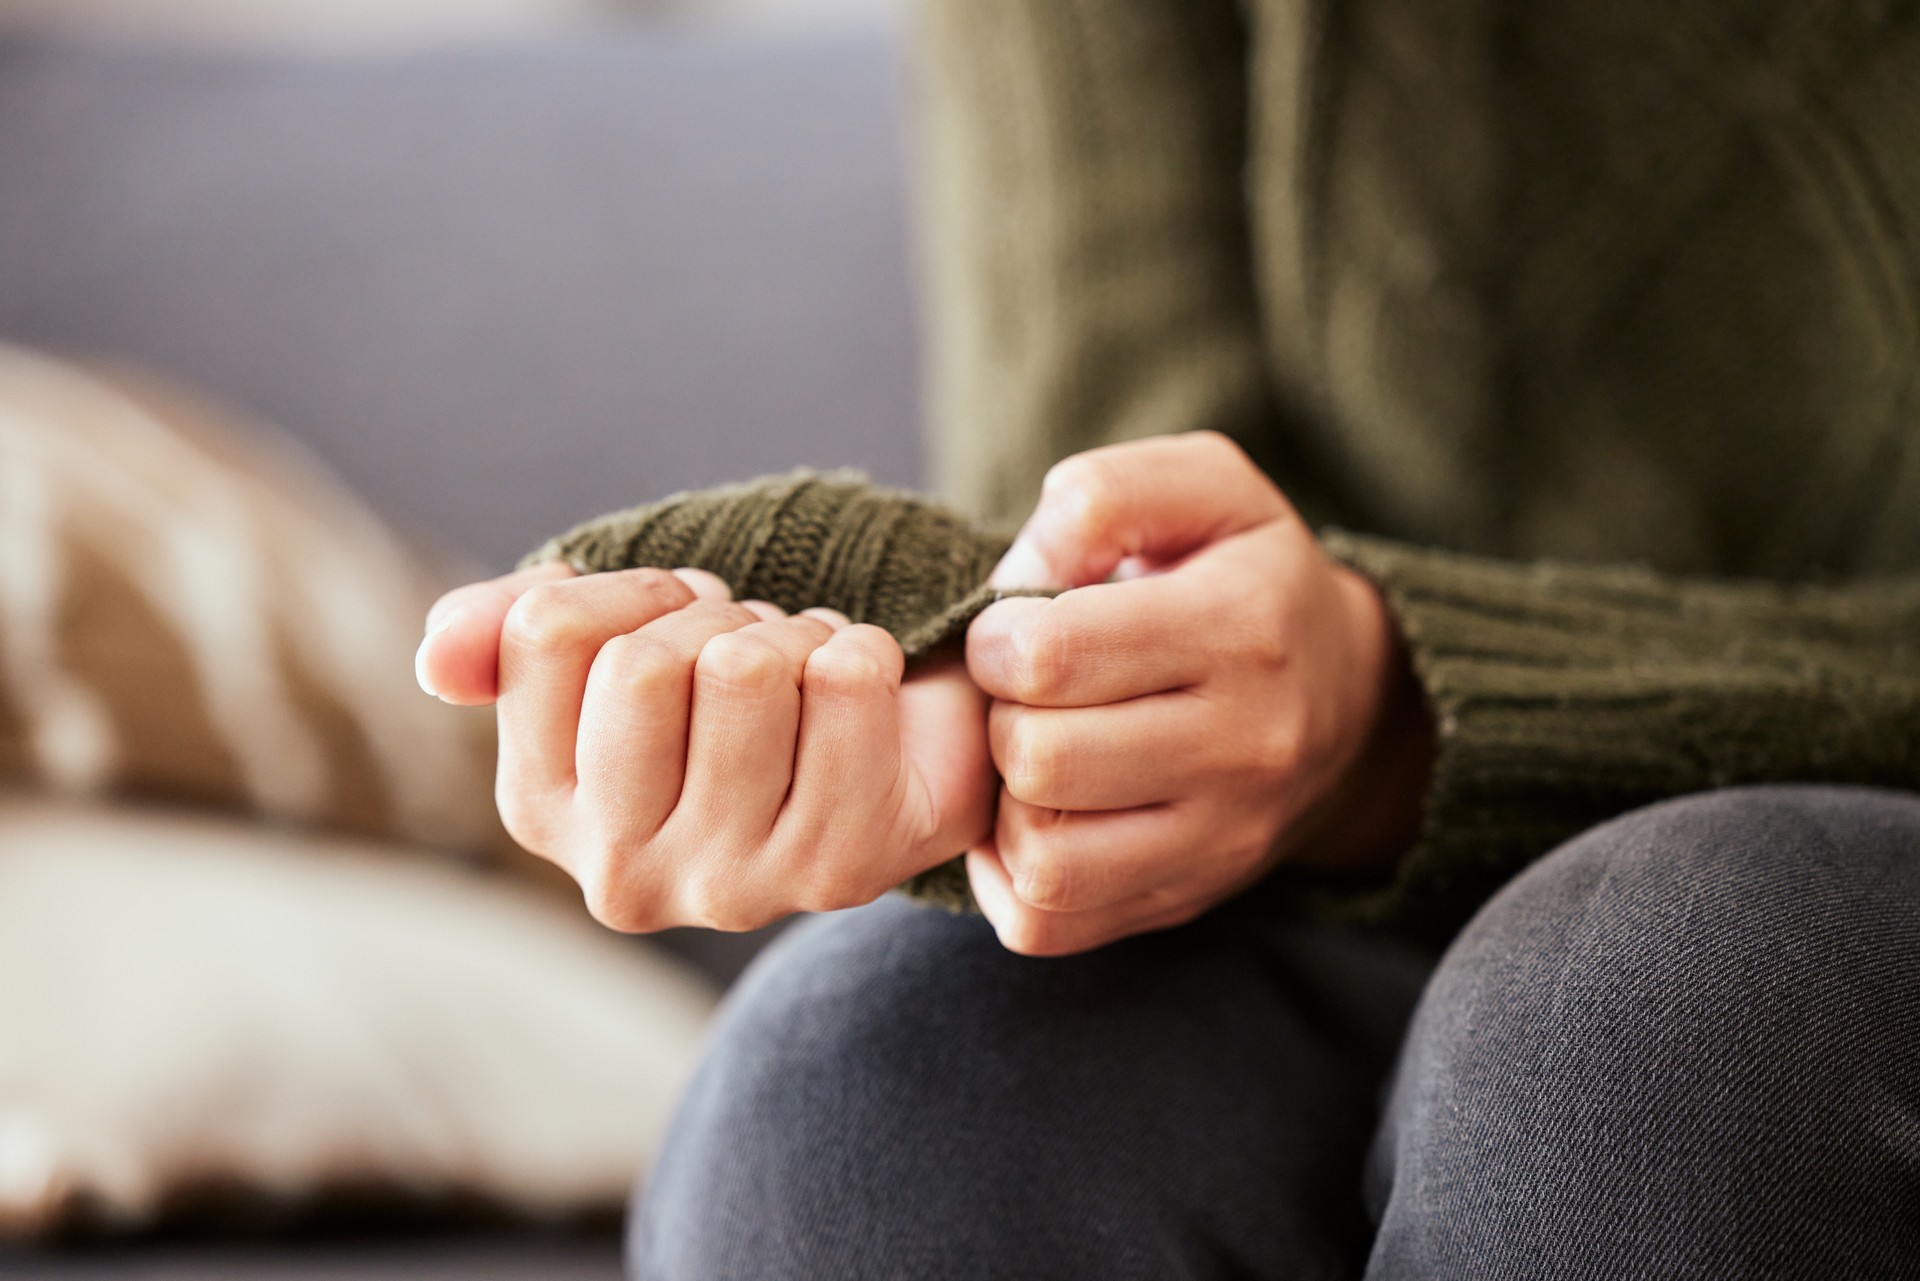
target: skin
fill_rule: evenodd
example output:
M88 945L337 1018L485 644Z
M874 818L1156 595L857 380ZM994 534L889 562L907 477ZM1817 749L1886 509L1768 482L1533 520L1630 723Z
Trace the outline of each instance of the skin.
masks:
M985 611L969 629L964 659L902 681L903 657L889 634L819 609L788 617L766 602L732 602L720 580L696 570L635 570L581 577L553 565L459 588L434 605L416 664L423 687L454 704L497 704L501 746L496 798L511 835L576 877L596 918L619 930L648 931L681 924L748 930L790 913L856 906L963 849L976 899L1008 949L1031 955L1064 955L1190 920L1259 879L1280 862L1336 872L1385 873L1413 841L1432 758L1432 729L1389 613L1368 580L1330 561L1280 492L1226 437L1197 433L1112 446L1068 458L1049 473L1038 508L994 576L998 585L1071 589L1052 599L1010 598Z

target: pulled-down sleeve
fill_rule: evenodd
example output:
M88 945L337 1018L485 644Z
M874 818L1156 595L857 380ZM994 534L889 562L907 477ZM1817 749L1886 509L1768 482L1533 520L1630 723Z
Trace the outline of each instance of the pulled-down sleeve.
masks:
M1437 750L1420 839L1387 887L1342 901L1344 914L1436 940L1445 938L1506 880L1558 843L1603 820L1663 798L1730 785L1806 781L1920 789L1920 576L1807 587L1676 578L1631 568L1509 563L1424 549L1369 537L1332 533L1327 548L1376 583L1402 632L1437 726Z

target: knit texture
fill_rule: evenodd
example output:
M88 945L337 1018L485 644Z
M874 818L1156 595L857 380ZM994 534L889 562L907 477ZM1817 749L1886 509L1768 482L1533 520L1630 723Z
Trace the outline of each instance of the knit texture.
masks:
M1430 939L1445 939L1505 877L1580 829L1650 800L1748 780L1861 781L1920 790L1915 641L1920 635L1920 47L1915 4L1477 0L1439 6L1422 0L921 0L932 402L942 485L966 510L1001 520L1023 517L1047 465L1065 454L1149 433L1213 427L1239 439L1312 523L1368 532L1328 540L1333 553L1378 582L1403 631L1440 731L1423 838L1390 888L1355 895L1343 910Z
M678 495L587 521L542 545L520 562L525 566L563 560L581 574L642 567L703 569L726 581L735 598L766 600L789 612L816 607L833 608L855 622L880 626L897 638L909 660L922 659L962 631L988 605L1008 594L985 586L1009 542L922 495L875 486L859 473L802 471Z
M1006 594L985 584L1009 542L924 497L874 486L857 474L800 472L684 494L591 520L548 542L524 559L523 566L564 560L581 574L641 567L705 569L723 579L738 599L764 599L790 612L822 606L838 610L854 622L878 625L897 638L911 665L959 638L975 615ZM958 911L976 908L959 858L914 877L903 889L919 899Z
M1351 0L921 0L923 146L933 416L941 485L969 514L1004 523L1026 515L1046 467L1067 453L1155 433L1211 427L1234 436L1311 522L1367 532L1328 537L1332 553L1376 581L1403 632L1439 731L1422 837L1392 884L1341 901L1343 913L1441 941L1513 872L1585 826L1659 798L1748 781L1864 782L1920 791L1920 22L1914 3L1598 0L1544 6L1529 0ZM956 633L987 600L978 590L1001 544L951 513L805 476L657 504L551 546L583 569L695 563L786 607L825 603L888 627L917 653Z
M1920 576L1842 589L1676 579L1639 569L1511 564L1332 532L1324 538L1330 553L1376 580L1399 623L1436 716L1441 746L1428 796L1421 839L1389 888L1321 906L1439 943L1498 888L1540 854L1611 817L1669 797L1739 784L1819 780L1920 790Z

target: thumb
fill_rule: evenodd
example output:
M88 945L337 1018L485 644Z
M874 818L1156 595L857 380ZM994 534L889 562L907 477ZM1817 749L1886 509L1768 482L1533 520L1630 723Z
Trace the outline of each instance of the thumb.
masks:
M1277 488L1228 437L1212 432L1196 432L1107 446L1069 457L1048 471L1038 506L989 580L996 588L1072 588L1105 581L1123 561L1139 558L1151 564L1173 560L1222 538L1292 513Z

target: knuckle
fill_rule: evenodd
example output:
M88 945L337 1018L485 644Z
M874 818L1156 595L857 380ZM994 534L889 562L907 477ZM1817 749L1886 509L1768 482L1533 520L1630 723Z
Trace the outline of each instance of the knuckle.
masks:
M1304 736L1297 727L1286 725L1269 728L1256 738L1254 758L1256 768L1261 778L1283 782L1296 777L1300 771L1305 755Z
M765 640L750 634L736 631L723 633L708 640L700 651L696 665L699 678L707 684L752 693L764 692L781 678L783 665L782 654Z
M1229 644L1246 659L1270 670L1285 667L1292 651L1287 639L1288 625L1287 606L1277 593L1257 592L1241 603L1234 618L1221 620L1223 634L1229 638Z
M818 648L807 660L803 682L812 692L853 697L862 696L888 683L888 672L878 657L865 649L849 646Z
M1057 504L1072 525L1084 535L1097 535L1117 525L1125 506L1125 495L1128 487L1127 468L1123 462L1102 453L1089 453L1066 458L1050 469L1043 484L1043 493L1050 502Z
M1063 691L1074 665L1073 649L1069 634L1055 621L1052 610L1045 610L1019 624L1009 638L1010 669L1009 680L1017 697L1026 702L1045 702Z
M680 911L676 914L676 923L729 933L741 933L756 929L767 923L769 918L750 909L724 881L709 874L696 874L689 877L680 890Z
M1017 799L1031 805L1047 805L1050 798L1057 797L1070 767L1070 753L1043 720L1034 717L1014 715L1005 733L1000 769L1008 791Z
M801 614L795 614L781 621L780 626L795 635L803 642L817 648L834 634L834 628L820 618Z
M605 679L616 691L629 695L637 695L656 689L676 676L681 663L665 645L643 635L628 633L614 638L603 645L596 663L604 669Z
M753 613L737 602L696 600L671 616L676 623L686 622L702 627L728 629L715 634L729 634L733 631L753 626L761 621Z
M592 615L562 583L536 585L520 596L508 610L502 629L503 640L516 647L539 651L551 651L576 648L585 643L595 629Z
M585 861L575 875L581 887L583 900L590 915L604 927L623 933L642 933L660 927L641 895L615 875L613 861L598 858Z
M711 923L718 914L712 887L704 875L690 874L684 876L675 889L673 919L677 925L707 928L714 928Z
M669 571L657 568L643 567L621 571L630 584L655 603L666 608L677 608L696 600L693 590Z
M1191 441L1196 449L1200 450L1224 463L1248 470L1255 470L1252 461L1241 446L1229 436L1216 430L1209 429L1186 433L1184 439Z
M1012 876L1016 896L1029 906L1046 911L1070 910L1074 905L1079 890L1067 861L1043 853L1038 857L1027 860Z

